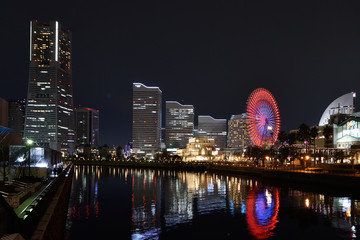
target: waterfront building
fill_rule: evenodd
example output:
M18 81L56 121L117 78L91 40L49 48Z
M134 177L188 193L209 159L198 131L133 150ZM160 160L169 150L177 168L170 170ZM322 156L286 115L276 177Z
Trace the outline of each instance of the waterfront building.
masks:
M8 124L9 128L13 130L13 133L23 136L24 130L25 117L26 99L22 99L24 100L9 100L8 103Z
M49 147L52 149L72 153L74 145L74 121L72 83L71 46L71 32L62 28L58 21L53 21L49 23L41 23L36 20L30 22L30 55L28 92L25 118L24 137L33 140L37 146Z
M229 121L228 122L228 126L227 147L229 148L244 149L251 144L251 141L248 133L246 121L246 113L242 113L244 114L232 115Z
M194 109L193 105L183 105L178 102L174 101L166 101L166 146L171 149L178 148L184 148L189 141L189 139L194 137Z
M355 112L355 101L356 93L354 92L350 92L339 97L332 102L330 104L325 110L323 113L319 122L319 126L323 126L329 124L333 124L330 120L332 116L341 115L346 115L348 116Z
M7 128L8 126L8 101L2 98L0 98L0 126Z
M199 137L204 137L211 138L215 140L215 147L220 148L226 148L227 134L227 120L225 119L214 119L213 117L209 116L200 115L199 117L198 115L198 133Z
M145 155L152 156L160 149L161 145L161 116L162 91L157 87L148 87L141 83L133 83L133 119L132 123L133 149L133 153L141 155Z
M75 109L75 114L76 136L76 146L85 145L95 146L99 146L99 110L94 109L85 107L80 107Z
M360 117L359 117L352 116L347 119L339 124L334 124L333 127L333 143L336 148L344 149L348 149L352 147L350 146L356 145L360 145Z
M214 159L218 154L218 152L215 147L215 139L211 138L203 137L196 137L198 138L193 138L189 139L189 143L187 144L186 149L184 149L177 151L178 155L182 156L184 161L210 161Z

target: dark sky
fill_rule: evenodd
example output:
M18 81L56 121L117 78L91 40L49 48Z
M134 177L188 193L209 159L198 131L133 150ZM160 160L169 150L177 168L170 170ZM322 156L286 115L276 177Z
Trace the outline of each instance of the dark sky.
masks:
M272 92L279 105L283 130L287 131L297 127L302 123L317 124L322 113L330 102L342 94L359 90L360 60L360 1L271 1L163 1L73 1L3 1L0 10L1 29L0 48L1 85L0 96L4 98L25 98L27 93L29 46L29 20L36 19L42 21L59 20L64 27L73 31L73 70L74 104L100 109L100 144L124 144L131 139L131 102L133 82L141 82L150 86L159 86L163 93L163 100L175 100L195 106L195 113L220 118L229 118L231 114L237 114L245 111L247 98L255 88L264 87Z

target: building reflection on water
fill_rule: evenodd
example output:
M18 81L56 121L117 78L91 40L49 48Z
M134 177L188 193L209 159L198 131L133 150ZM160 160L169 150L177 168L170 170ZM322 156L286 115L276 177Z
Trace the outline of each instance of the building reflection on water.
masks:
M230 217L240 217L246 224L247 233L241 233L249 238L262 239L280 235L288 228L291 228L290 223L295 221L306 222L313 218L318 218L331 223L330 227L350 238L356 237L356 230L359 224L360 208L358 201L347 197L335 197L285 188L279 188L262 184L256 180L246 178L220 175L209 173L204 173L143 169L128 169L105 167L76 167L69 206L67 225L68 235L71 235L73 221L85 221L90 218L97 219L102 212L102 205L116 205L116 199L108 200L114 202L101 202L98 197L99 179L111 176L120 176L118 184L123 184L131 186L131 215L131 219L126 220L131 222L131 239L159 239L165 232L178 231L179 226L191 226L201 216L208 216L220 213ZM106 182L102 182L101 188L107 188ZM219 219L219 232L223 225ZM103 176L105 170L107 176Z

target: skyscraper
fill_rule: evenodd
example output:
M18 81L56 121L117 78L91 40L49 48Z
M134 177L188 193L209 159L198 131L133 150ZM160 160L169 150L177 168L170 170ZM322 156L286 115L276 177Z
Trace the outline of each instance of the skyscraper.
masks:
M8 124L10 129L13 129L14 133L18 134L22 136L23 136L24 131L25 115L26 100L10 100L8 101L9 105L8 109L9 111L8 119Z
M190 138L193 138L194 134L194 109L193 105L183 105L175 101L166 101L166 144L167 148L184 148L189 141Z
M242 113L244 114L232 115L229 121L228 122L228 136L227 138L228 148L239 148L243 149L247 147L247 146L251 144L250 138L247 130L246 117L246 113Z
M227 134L227 120L225 119L214 119L213 117L209 116L203 116L199 115L198 118L198 133L199 137L203 137L214 138L215 140L215 146L218 148L226 148Z
M154 155L156 151L160 150L161 142L161 113L162 91L157 87L148 87L143 84L139 83L133 83L133 123L132 127L133 145L133 151L138 154Z
M97 110L90 108L80 107L76 109L75 110L76 135L76 146L84 145L99 146L99 110Z
M26 109L24 137L34 140L35 144L41 146L47 146L53 149L68 152L72 152L74 143L74 119L73 106L72 83L71 48L71 34L69 30L63 30L58 21L53 21L49 23L40 23L36 20L30 22L30 53L29 76L27 103Z

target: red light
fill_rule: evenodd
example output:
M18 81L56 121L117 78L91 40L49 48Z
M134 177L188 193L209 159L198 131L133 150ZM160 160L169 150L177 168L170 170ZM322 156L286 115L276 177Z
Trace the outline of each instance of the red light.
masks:
M132 122L135 123L135 121Z
M135 101L132 102L135 103Z
M135 142L135 140L132 141Z
M146 142L146 140L143 141Z
M157 140L154 141L157 142Z
M157 123L157 121L154 122Z
M143 102L146 103L146 101Z
M157 101L154 102L157 103Z
M146 121L143 122L146 123Z

